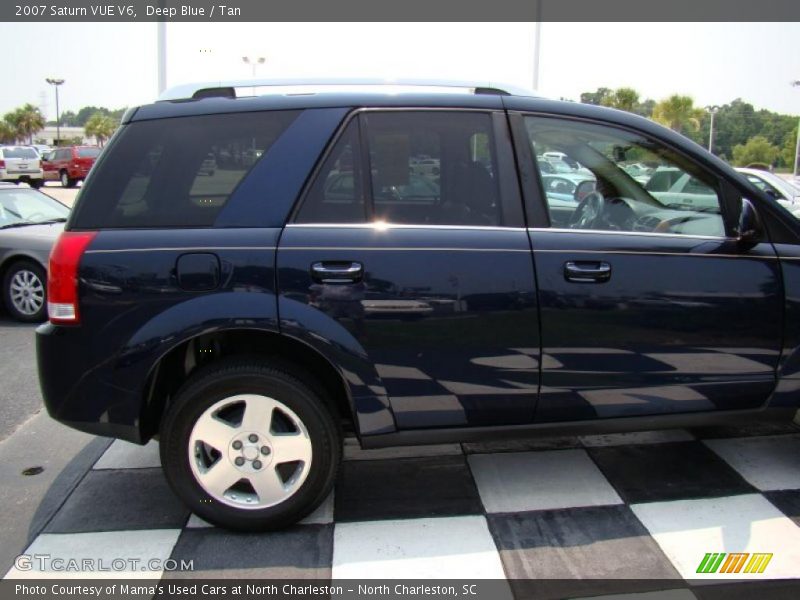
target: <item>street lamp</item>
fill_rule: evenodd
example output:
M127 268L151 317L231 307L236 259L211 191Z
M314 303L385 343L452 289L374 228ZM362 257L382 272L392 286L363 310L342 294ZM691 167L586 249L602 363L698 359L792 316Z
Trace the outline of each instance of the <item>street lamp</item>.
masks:
M708 147L708 151L713 153L713 144L714 126L714 122L715 114L719 111L720 107L716 105L706 106L705 108L710 114L710 126Z
M252 68L252 75L254 79L256 76L256 71L258 66L265 63L265 57L255 57L243 56L242 60L245 64L249 64Z
M800 155L800 119L798 119L798 131L795 152L793 171L793 178L797 180L798 174L798 155ZM798 80L791 82L791 86L800 86L800 80Z
M59 100L59 95L58 88L66 81L62 78L46 78L47 83L54 86L55 90L56 108L56 123L57 131L56 146L60 146L60 123Z

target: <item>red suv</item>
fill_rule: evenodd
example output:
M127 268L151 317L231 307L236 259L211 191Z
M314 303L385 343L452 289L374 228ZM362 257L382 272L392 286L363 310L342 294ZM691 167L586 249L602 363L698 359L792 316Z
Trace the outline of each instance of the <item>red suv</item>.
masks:
M42 161L45 181L51 181L60 180L63 187L74 187L77 183L85 178L100 153L101 149L95 146L72 146L55 149L45 156Z

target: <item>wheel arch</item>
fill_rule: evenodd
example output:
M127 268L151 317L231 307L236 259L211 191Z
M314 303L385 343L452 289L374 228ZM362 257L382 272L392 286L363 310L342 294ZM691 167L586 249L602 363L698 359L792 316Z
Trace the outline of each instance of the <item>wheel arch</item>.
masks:
M158 432L159 424L179 388L200 368L221 360L239 356L246 357L275 358L276 362L289 363L310 373L344 422L345 428L353 427L358 433L357 414L349 388L342 373L330 359L304 342L282 334L261 329L239 328L227 328L199 334L181 342L162 355L150 370L145 387L140 424L142 441L152 438Z

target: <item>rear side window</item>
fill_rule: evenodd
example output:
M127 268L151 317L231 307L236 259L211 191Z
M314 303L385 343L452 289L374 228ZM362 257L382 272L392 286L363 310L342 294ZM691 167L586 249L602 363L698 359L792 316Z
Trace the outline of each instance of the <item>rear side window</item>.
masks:
M354 119L340 138L323 165L296 218L296 223L359 223L364 221L366 217L361 168L358 121Z
M96 158L100 153L100 148L78 148L77 151L77 156L80 158Z
M127 125L104 155L85 188L72 226L82 229L118 228L210 227L236 187L296 117L298 111L273 111L260 113L243 113L186 117L137 122Z
M365 220L399 224L411 224L499 226L504 224L499 192L492 124L490 114L464 111L375 111L353 120L322 166L295 219L298 223L361 223Z

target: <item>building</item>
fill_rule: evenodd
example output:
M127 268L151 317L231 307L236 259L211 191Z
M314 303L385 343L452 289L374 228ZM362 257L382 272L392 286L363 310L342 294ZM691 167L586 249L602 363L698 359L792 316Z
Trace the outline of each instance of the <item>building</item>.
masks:
M73 139L80 139L80 144L93 145L97 145L97 140L92 136L87 136L83 127L60 126L60 137L62 144L66 141L72 142ZM44 129L33 135L34 143L55 146L57 135L57 127L48 124Z

